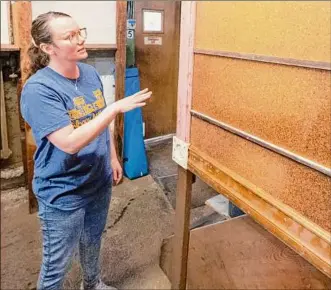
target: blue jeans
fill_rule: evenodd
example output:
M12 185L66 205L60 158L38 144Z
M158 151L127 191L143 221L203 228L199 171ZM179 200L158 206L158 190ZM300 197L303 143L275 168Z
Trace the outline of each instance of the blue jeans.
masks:
M98 281L100 277L99 255L100 251L102 234L106 223L109 207L111 195L111 188L107 188L97 194L96 198L83 207L75 210L62 210L50 206L38 200L39 206L39 215L42 227L43 243L43 258L37 289L58 290L62 288L66 272L75 251L79 247L80 260L83 272L84 286L88 289L93 287Z

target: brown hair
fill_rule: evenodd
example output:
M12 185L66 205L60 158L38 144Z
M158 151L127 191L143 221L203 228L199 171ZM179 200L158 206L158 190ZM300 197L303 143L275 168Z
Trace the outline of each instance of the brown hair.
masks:
M29 69L28 76L29 77L38 71L38 70L47 66L49 62L49 57L46 53L41 50L40 45L43 43L49 44L52 43L52 36L50 28L49 23L52 19L60 17L71 17L70 15L60 12L55 12L51 11L40 15L32 22L31 34L32 38L32 43L28 49L28 55L30 59Z

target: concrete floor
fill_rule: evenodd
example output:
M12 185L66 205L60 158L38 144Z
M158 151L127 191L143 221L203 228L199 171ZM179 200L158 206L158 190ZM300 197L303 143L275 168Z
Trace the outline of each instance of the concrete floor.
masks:
M132 181L126 180L120 185L114 188L111 205L103 240L102 253L102 276L104 281L121 289L170 289L171 285L159 266L159 262L162 240L172 235L174 215L177 171L177 166L171 159L171 140L166 142L148 147L148 153L151 175ZM27 192L24 188L1 191L1 289L35 289L41 260L41 239L38 218L36 214L28 215ZM224 220L224 216L217 214L210 208L204 204L207 199L217 194L199 179L193 184L191 219L191 228ZM78 289L81 279L81 275L78 260L78 254L76 254L65 281L65 289Z
M177 164L172 161L172 139L171 139L157 143L147 145L147 151L150 168L150 174L163 190L166 196L175 210L176 204L177 169ZM211 208L205 204L206 200L219 194L197 177L195 182L192 186L191 222L191 229L205 225L210 224L224 220L225 216L217 213Z
M104 281L122 289L170 289L170 283L159 267L159 259L162 240L172 233L173 210L160 188L149 175L134 181L126 180L113 191L112 201L103 241L102 256L102 274ZM41 240L39 226L39 221L36 214L28 215L27 192L23 187L15 190L2 191L1 196L1 289L35 289L41 260ZM80 269L76 255L65 282L65 289L78 289L81 278Z
M156 182L161 186L174 209L176 205L176 196L177 174L177 165L172 159L172 139L156 144L147 146L148 159L150 163L150 173ZM192 187L192 203L191 208L194 209L205 205L205 201L214 196L218 193L212 189L198 178Z

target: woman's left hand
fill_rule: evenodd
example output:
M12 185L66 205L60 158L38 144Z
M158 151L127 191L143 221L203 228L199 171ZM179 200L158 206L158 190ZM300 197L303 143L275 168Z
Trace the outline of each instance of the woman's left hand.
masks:
M111 159L111 165L113 173L113 181L114 181L116 185L120 182L123 176L123 171L121 166L117 158L117 157Z

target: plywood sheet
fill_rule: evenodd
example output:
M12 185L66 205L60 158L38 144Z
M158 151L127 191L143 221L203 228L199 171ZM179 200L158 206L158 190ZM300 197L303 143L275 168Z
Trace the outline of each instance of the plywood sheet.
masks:
M330 42L331 32L331 7L329 1L233 1L225 1L215 2L199 1L197 5L196 40L195 47L202 49L220 50L245 53L250 53L300 59L330 62L331 56Z
M217 161L223 165L257 186L277 199L296 210L301 214L326 230L331 232L331 179L324 175L284 157L272 152L246 140L193 117L191 129L191 138L190 143L198 149Z
M215 56L195 55L194 66L193 93L193 99L192 103L193 109L206 114L220 121L224 122L286 149L331 168L331 100L330 71L311 69L227 58Z
M331 286L331 280L316 269L306 261L280 241L269 233L247 216L246 216L210 226L200 228L191 232L188 268L188 289L329 289Z

